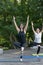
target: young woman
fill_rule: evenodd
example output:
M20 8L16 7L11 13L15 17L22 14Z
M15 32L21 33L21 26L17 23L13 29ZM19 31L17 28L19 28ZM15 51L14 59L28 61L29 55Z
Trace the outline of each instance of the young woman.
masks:
M14 24L18 33L18 40L20 43L21 48L21 52L23 55L24 48L25 42L26 44L26 39L25 35L28 27L29 19L29 15L27 18L27 22L25 28L24 26L21 22L20 27L20 28L17 26L14 15L13 18ZM22 54L20 57L20 61L22 61Z
M41 38L42 38L43 26L41 32L39 28L36 29L36 32L34 29L33 22L31 22L33 32L34 32L35 39L34 40L34 45L36 46L37 45L38 46L37 55L37 57L40 51L40 44L42 43Z

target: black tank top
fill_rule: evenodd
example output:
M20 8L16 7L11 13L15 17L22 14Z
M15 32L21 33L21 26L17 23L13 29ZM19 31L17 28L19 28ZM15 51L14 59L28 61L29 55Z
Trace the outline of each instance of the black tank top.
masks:
M21 30L18 34L18 41L21 43L26 43L26 36L23 30L21 33Z

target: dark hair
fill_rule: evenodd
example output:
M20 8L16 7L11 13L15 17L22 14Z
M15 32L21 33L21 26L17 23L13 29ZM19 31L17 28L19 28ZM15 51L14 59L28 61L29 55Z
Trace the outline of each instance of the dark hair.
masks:
M20 23L19 27L20 29L20 25L24 23ZM23 29L23 31L25 27L24 25Z
M40 28L36 28L36 30L39 29L39 33L41 31Z

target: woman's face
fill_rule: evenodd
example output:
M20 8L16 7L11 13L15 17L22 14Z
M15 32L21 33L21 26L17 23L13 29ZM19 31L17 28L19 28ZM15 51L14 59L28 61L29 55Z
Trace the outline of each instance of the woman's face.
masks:
M22 24L20 24L20 29L23 29L24 27L24 25Z
M38 27L36 30L36 33L40 33L40 29Z

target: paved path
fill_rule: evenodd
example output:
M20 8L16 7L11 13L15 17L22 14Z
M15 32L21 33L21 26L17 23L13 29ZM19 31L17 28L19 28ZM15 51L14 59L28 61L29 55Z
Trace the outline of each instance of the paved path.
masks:
M4 51L4 54L0 55L0 61L3 60L7 59L8 61L9 59L13 61L14 62L5 62L0 62L0 65L43 65L43 58L41 59L37 58L27 59L23 59L24 62L23 62L19 62L19 57L18 59L19 55L20 57L20 50L19 49L17 50L18 49L13 50L15 49L12 50ZM36 53L36 48L35 50L33 49L27 48L29 49L25 49L24 54L24 55L28 56L26 55L32 55L30 54ZM43 49L41 49L40 53L43 53ZM28 60L28 62L25 62L26 61ZM18 62L15 62L14 61L18 61Z

